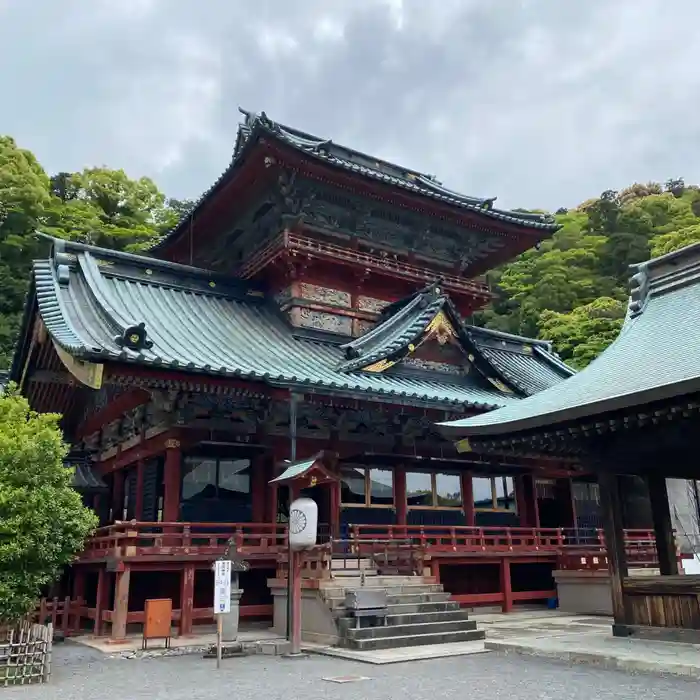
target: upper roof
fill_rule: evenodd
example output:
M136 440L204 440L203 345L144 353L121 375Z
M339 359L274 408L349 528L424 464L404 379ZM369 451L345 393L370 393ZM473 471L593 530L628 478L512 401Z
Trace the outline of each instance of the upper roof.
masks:
M445 187L435 177L385 161L314 135L274 122L263 112L258 114L241 109L244 119L239 128L231 163L210 188L206 190L197 202L194 210L195 216L198 209L209 197L231 174L244 159L248 151L261 136L274 139L306 156L336 167L448 204L478 213L488 218L547 233L553 233L560 227L550 214L520 212L497 209L493 205L497 197L479 198L460 194ZM155 245L156 249L179 234L191 217L189 212L172 230Z
M584 369L565 381L540 393L496 411L472 418L442 424L444 431L458 435L501 435L540 428L572 420L596 416L610 411L633 407L690 393L700 390L700 258L700 243L632 267L631 292L628 315L619 336L600 356Z
M361 395L456 410L467 407L485 410L508 404L518 398L495 388L474 373L459 377L436 373L396 372L378 374L341 368L344 353L336 342L298 337L273 300L253 284L186 266L64 241L55 241L50 258L34 264L33 288L29 303L35 305L53 341L75 358L97 362L109 361L210 375L246 378L277 386L322 389L334 394ZM19 376L26 346L20 345L13 364L13 377ZM29 316L25 325L25 334L31 326Z
M454 341L463 352L467 361L490 383L503 391L503 382L519 393L527 396L554 385L573 374L573 370L564 364L554 353L549 342L512 335L464 324L458 312L439 282L435 282L409 297L385 308L375 328L342 346L347 360L339 367L344 371L363 369L376 372L382 372L396 365L428 340L435 339L442 343Z

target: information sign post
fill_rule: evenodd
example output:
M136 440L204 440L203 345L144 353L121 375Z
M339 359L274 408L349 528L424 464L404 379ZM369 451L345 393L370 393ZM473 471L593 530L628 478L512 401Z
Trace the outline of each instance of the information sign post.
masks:
M220 668L222 652L222 633L223 615L229 613L231 609L231 577L232 561L228 560L218 560L215 562L214 577L214 612L217 622L217 637L216 648L217 668Z

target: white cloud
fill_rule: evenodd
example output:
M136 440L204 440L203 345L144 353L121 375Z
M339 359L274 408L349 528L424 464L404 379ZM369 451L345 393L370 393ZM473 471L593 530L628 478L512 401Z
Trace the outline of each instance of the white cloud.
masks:
M198 196L230 161L239 106L266 111L270 117L439 177L450 187L469 193L499 195L499 203L510 206L569 206L609 188L678 174L700 183L700 164L693 156L700 146L700 129L694 117L698 110L700 47L694 35L700 20L698 0L677 0L672 11L664 0L589 0L577 3L554 0L526 0L485 3L481 0L258 0L254 3L178 0L66 1L59 6L49 0L13 4L0 23L0 63L15 67L0 74L0 94L11 96L0 117L2 129L33 149L50 170L77 168L89 163L106 163L134 174L155 174L162 188L174 196Z

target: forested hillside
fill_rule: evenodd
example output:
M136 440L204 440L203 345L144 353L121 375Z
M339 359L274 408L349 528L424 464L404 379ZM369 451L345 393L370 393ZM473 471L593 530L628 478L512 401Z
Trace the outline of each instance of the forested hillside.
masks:
M88 168L78 173L61 172L49 176L30 151L20 148L10 136L0 136L0 370L9 366L26 294L31 260L46 253L47 243L33 233L38 229L51 235L115 249L136 251L145 247L173 225L192 203L165 199L153 181L147 178L132 180L123 171L104 168Z
M530 250L509 264L489 274L488 279L495 296L493 303L476 317L477 324L505 331L553 340L561 358L579 369L593 360L617 335L625 315L630 264L669 252L700 240L700 187L685 185L682 179L673 179L662 185L658 183L635 184L619 192L606 191L597 199L586 201L574 210L557 210L556 217L562 227L551 239L542 243L538 250Z
M627 297L628 265L700 240L700 189L676 179L664 183L636 184L620 192L608 191L572 210L558 210L555 215L563 228L551 239L487 276L495 297L491 305L476 316L477 323L496 329L553 340L561 357L578 368L585 366L616 337L624 317ZM52 235L122 250L141 250L170 228L193 204L166 198L150 178L130 179L124 171L90 167L78 173L47 174L31 152L18 146L12 138L0 136L0 370L9 365L26 293L31 260L45 253L46 243L33 233L38 229Z

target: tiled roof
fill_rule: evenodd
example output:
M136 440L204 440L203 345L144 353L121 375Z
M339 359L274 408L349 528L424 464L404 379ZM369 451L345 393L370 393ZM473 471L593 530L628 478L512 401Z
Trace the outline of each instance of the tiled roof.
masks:
M551 388L507 407L472 418L443 424L444 431L459 435L501 435L545 427L571 420L592 417L610 411L633 407L694 392L700 391L700 249L700 243L633 267L632 290L628 317L617 339L595 360L580 372Z
M518 399L504 395L473 376L441 378L344 372L338 369L344 355L337 344L296 337L272 300L265 299L260 290L238 280L225 280L205 271L143 257L114 252L56 240L50 259L34 263L34 285L39 311L51 336L60 346L78 358L99 362L109 360L158 368L255 380L278 386L320 389L336 394L367 395L417 404L456 408L473 407L488 410Z
M410 344L417 344L425 332L428 325L440 311L444 311L448 319L458 333L466 357L471 356L476 367L487 378L494 374L523 395L528 396L557 384L575 373L553 353L550 342L507 334L464 324L449 298L437 281L411 297L387 308L374 329L342 347L348 359L339 367L343 371L350 371L369 366L381 360L398 357L406 353Z
M446 297L434 283L425 290L415 295L400 308L385 318L381 318L378 324L370 331L341 347L348 359L340 365L340 369L345 372L368 366L373 363L391 356L405 348L425 331L426 327L446 303Z
M371 156L335 143L329 139L324 139L275 122L269 119L265 113L257 114L243 110L244 120L240 126L231 163L212 186L204 192L195 205L195 211L228 176L244 158L248 145L253 143L261 135L275 138L309 156L354 173L452 205L476 212L488 218L548 233L552 233L561 228L550 214L509 211L494 208L495 197L485 198L472 197L455 192L445 187L433 177ZM191 218L189 213L167 234L156 244L155 248L179 233L180 227Z
M479 352L505 380L527 396L535 394L559 383L574 374L574 370L563 363L553 351L550 342L532 339L471 326L469 330L469 334Z

